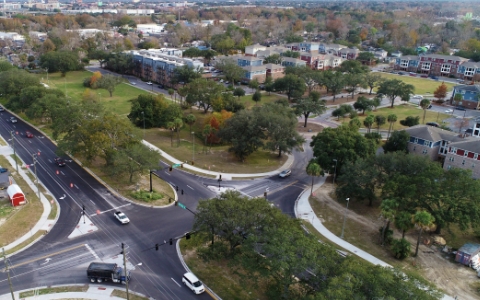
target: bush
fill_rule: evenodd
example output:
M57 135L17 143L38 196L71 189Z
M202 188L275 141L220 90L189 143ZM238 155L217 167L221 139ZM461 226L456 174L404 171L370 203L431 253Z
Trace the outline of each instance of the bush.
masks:
M165 196L164 195L154 191L151 194L149 191L143 190L141 190L137 192L132 192L131 195L133 198L140 201L149 202L161 199Z
M412 116L408 116L405 120L401 120L400 123L401 124L404 126L406 126L411 127L419 124L419 116L414 117Z
M380 144L380 142L382 139L382 135L380 133L376 132L370 132L372 133L367 133L363 136L365 136L365 138L374 140L377 143L375 144Z
M393 253L395 258L402 260L408 257L409 257L411 249L411 245L406 239L402 238L403 239L393 239L391 249Z
M442 105L445 101L446 100L440 99L439 99L435 101L436 103Z
M85 78L83 82L83 86L86 87L90 88L90 85L91 79L92 78L88 77L86 78Z
M349 117L350 115L350 119L352 119L356 117L358 117L358 112L356 111L351 111Z

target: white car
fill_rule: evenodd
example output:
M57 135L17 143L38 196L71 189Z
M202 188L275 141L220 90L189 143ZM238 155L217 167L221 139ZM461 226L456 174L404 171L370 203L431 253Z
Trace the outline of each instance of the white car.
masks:
M453 113L453 110L452 109L449 109L445 110L445 113Z
M145 83L148 85L152 85L153 83L149 81L150 82Z
M287 177L291 175L291 171L292 170L289 169L285 170L280 173L279 172L279 177L283 178Z
M124 224L128 224L130 222L129 218L122 212L118 211L114 213L114 215L117 219L118 221L119 219L120 223Z
M17 123L18 122L17 118L13 117L11 117L10 120L11 123Z
M131 85L136 85L136 83L134 82L130 82ZM148 83L147 82L147 84L148 84Z
M423 98L423 96L419 95L415 95L411 96L411 99L417 99L422 100Z

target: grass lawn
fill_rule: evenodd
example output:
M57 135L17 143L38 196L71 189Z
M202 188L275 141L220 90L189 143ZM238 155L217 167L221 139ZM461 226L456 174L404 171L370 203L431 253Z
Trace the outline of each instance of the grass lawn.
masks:
M121 115L127 115L130 111L130 103L127 101L137 97L141 94L149 94L148 92L124 83L117 86L111 98L109 92L104 89L91 90L98 95L100 100L105 106L106 109ZM73 72L68 72L66 77L61 77L61 73L55 73L49 74L48 83L46 80L45 74L36 75L43 79L42 81L52 88L56 88L66 93L67 97L77 101L81 100L82 96L86 89L83 85L84 78L91 77L92 73L88 71L77 71Z
M0 248L7 245L24 235L37 223L40 218L43 211L43 207L36 194L28 185L20 175L14 171L14 167L9 169L12 170L11 175L14 178L15 182L21 189L24 193L27 201L26 205L19 206L12 209L7 207L12 205L6 199L1 202L0 211L2 214L0 218L8 219L8 222L6 222L0 226ZM0 156L0 166L8 166L10 165L8 161L4 156Z
M260 106L266 103L268 103L273 102L279 99L282 99L283 97L274 94L268 95L268 93L264 92L262 92L262 96L260 101L258 102L258 106ZM252 99L252 95L248 95L240 97L240 101L244 103L246 108L249 109L255 106L256 104Z
M388 107L379 109L375 111L367 112L363 115L360 114L358 117L363 124L364 119L370 114L375 115L383 115L386 117L391 114L395 114L397 117L397 121L398 122L394 123L393 130L398 130L403 129L407 127L400 124L400 120L404 120L408 116L420 116L420 124L422 124L423 118L423 110L415 106L406 104L402 105L398 105L393 108ZM449 117L449 115L442 113L435 112L428 110L426 110L425 122L436 122L441 124L443 120ZM388 122L379 128L388 130L389 126ZM376 127L375 123L372 128L372 131L375 131ZM349 119L345 118L345 122L349 122Z
M437 81L429 79L409 76L389 74L389 73L378 72L378 74L387 79L398 79L408 84L412 84L415 88L415 94L425 95L430 93L433 98L433 93L441 83L441 80ZM447 82L445 82L448 91L453 90L454 84Z
M32 297L36 295L34 294L40 295L53 294L57 293L78 292L86 292L88 289L88 285L83 285L85 286L65 286L59 287L47 288L36 290L31 290L20 293L19 296L21 298Z

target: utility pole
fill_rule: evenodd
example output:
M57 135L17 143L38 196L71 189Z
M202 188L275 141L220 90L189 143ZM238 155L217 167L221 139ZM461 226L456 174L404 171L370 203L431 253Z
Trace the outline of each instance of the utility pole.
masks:
M125 246L123 242L122 245L122 251L123 255L124 269L125 278L126 288L127 300L129 300L128 280L127 274L126 259Z
M82 210L84 225L85 223L85 205L82 204Z
M32 154L33 163L34 167L34 171L36 180L36 186L38 193L38 198L40 201L40 194L39 185L38 187L39 180L37 174L37 170L36 166L37 160L37 156L36 154Z
M15 149L14 136L14 132L12 129L11 134L12 146L14 153L14 157L16 164L16 171L18 174L18 161L16 155Z
M10 288L10 289L12 300L15 300L15 298L11 281L7 259L5 255L5 252L3 247L2 249L4 262L5 264L5 268L7 275Z

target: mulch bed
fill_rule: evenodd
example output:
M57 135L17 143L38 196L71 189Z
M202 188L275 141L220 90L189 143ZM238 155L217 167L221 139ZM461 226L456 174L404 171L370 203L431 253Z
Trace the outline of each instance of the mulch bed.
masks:
M324 127L320 125L315 123L307 122L307 127L304 127L304 122L299 122L297 127L297 131L303 133L311 132L316 133L320 132L322 131Z

